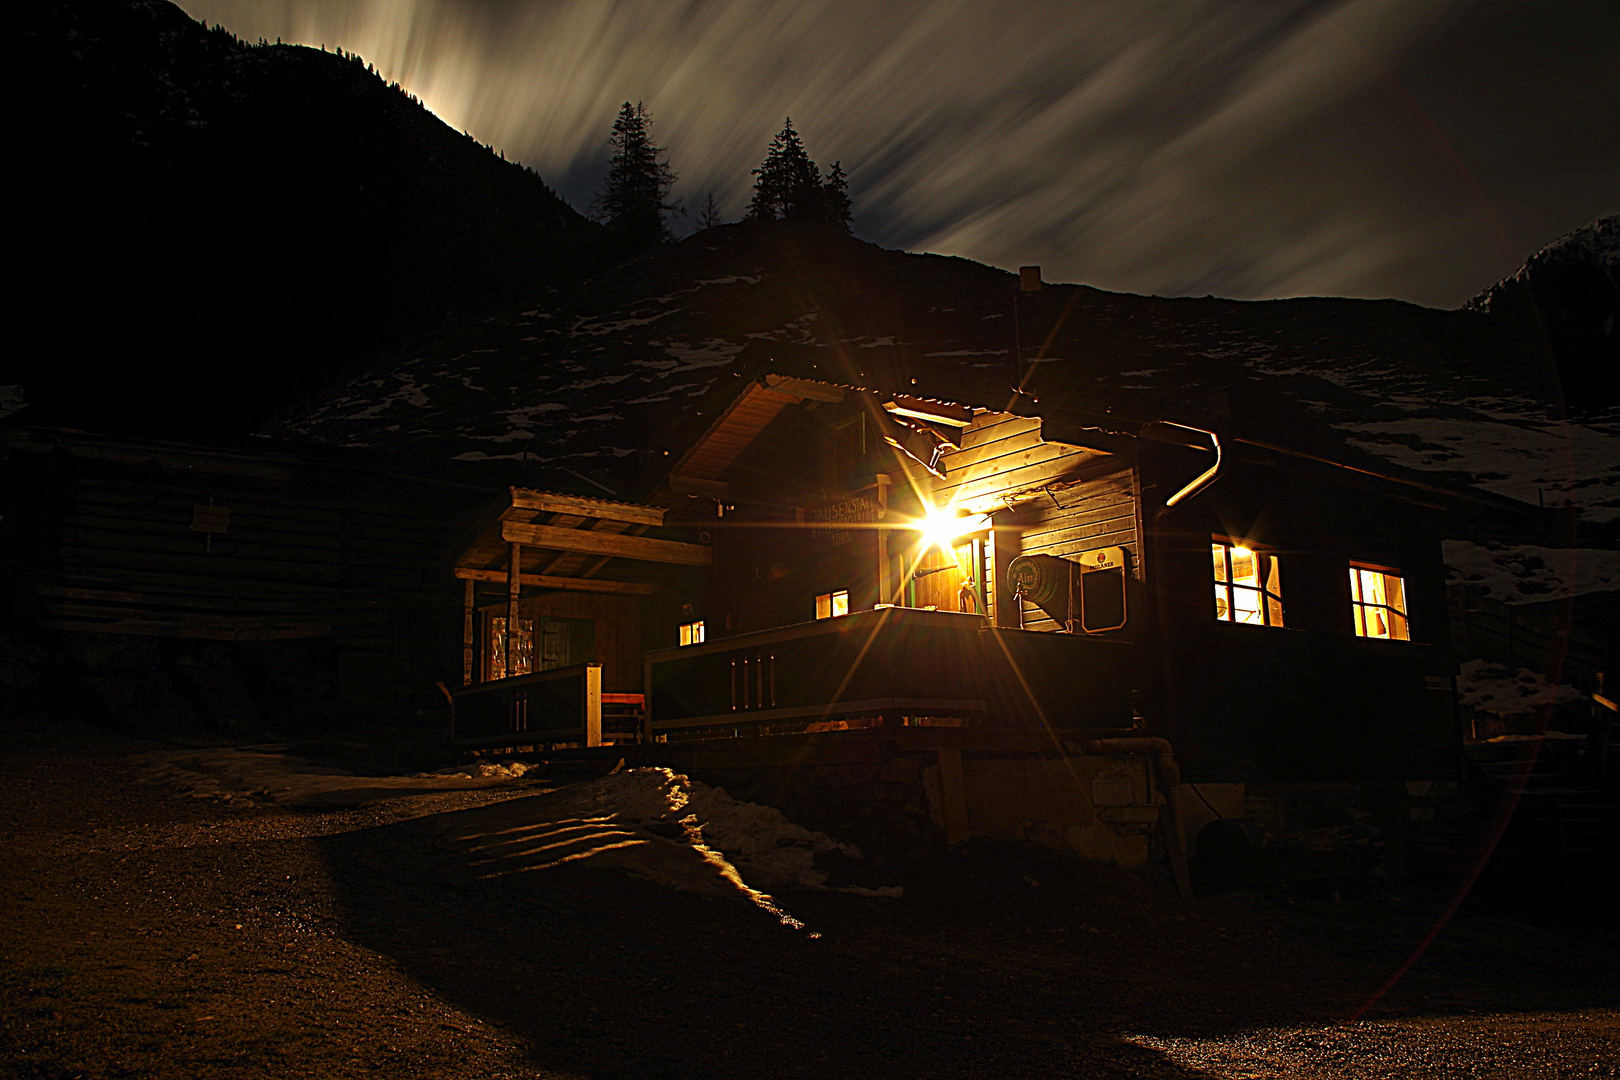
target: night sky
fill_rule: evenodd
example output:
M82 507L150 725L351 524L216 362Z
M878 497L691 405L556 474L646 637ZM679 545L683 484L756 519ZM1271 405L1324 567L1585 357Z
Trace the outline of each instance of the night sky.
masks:
M1620 207L1620 3L1439 0L1087 2L771 2L454 2L430 0L181 0L186 11L252 42L260 37L355 51L449 123L536 169L577 208L587 211L607 158L605 137L622 100L643 101L680 177L676 192L693 212L711 189L728 217L741 217L767 143L789 114L819 164L841 159L851 178L857 235L889 247L959 255L1003 267L1041 263L1046 279L1156 295L1394 297L1442 307L1458 306L1556 237Z

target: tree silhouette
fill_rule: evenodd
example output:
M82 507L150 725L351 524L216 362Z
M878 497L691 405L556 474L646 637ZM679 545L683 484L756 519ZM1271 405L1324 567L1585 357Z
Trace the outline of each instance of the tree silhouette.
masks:
M826 223L847 232L851 229L852 205L848 192L847 178L841 167L841 161L835 161L821 187L821 208L822 216Z
M714 227L723 223L719 208L715 201L711 189L708 193L704 203L697 213L695 221L698 231Z
M846 177L839 163L835 163L824 182L816 165L809 157L797 132L788 117L781 132L774 138L760 167L751 172L757 177L747 216L754 220L792 219L821 222L848 232L852 209Z
M752 219L818 219L821 215L822 193L821 178L816 165L809 157L798 134L792 126L791 118L787 118L783 129L774 138L760 167L751 171L757 178L748 216Z
M633 105L626 100L614 123L609 142L614 151L602 191L597 194L593 208L597 217L626 242L640 247L671 239L666 218L677 206L666 200L677 177L667 160L661 160L666 151L653 142L650 133L651 118L639 102Z

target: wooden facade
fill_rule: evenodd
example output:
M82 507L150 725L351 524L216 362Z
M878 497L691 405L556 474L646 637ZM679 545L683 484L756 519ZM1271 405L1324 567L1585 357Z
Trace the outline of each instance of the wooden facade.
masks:
M785 642L815 637L820 621L887 609L933 609L963 618L951 632L979 642L1041 636L1064 640L997 675L983 648L940 644L931 654L912 652L889 680L904 691L886 695L864 666L859 697L828 687L775 709L767 726L788 731L793 710L817 723L850 718L861 702L900 701L874 722L931 723L913 676L938 685L939 721L1013 727L1036 722L1058 732L1120 727L1169 738L1191 773L1207 780L1388 781L1446 773L1455 752L1449 643L1438 528L1447 495L1394 477L1218 435L1213 422L1115 421L1106 428L1058 415L1066 440L1046 436L1047 418L955 403L921 402L861 390L773 377L750 388L683 461L704 463L701 484L681 479L681 465L656 499L671 508L669 520L712 531L714 562L701 597L687 615L664 614L645 639L654 726L670 730L678 719L743 731L745 715L771 703L729 693L732 669L783 674ZM1365 567L1396 590L1407 639L1357 636L1351 567ZM1038 604L1014 579L1015 560L1059 571L1069 591ZM1218 580L1211 560L1224 550L1243 567L1266 565L1271 587ZM1027 708L989 692L969 692L962 664L977 665L976 679L1021 679ZM1116 646L1104 680L1078 647L1088 638ZM674 638L677 618L703 622L707 643L683 651ZM1112 614L1105 622L1081 618L1083 598L1103 596ZM694 694L711 704L694 712L687 702ZM942 540L937 518L955 522Z

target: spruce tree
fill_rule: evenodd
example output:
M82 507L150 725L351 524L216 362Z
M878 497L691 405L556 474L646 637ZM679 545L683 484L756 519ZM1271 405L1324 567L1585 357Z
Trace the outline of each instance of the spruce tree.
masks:
M846 232L850 231L852 212L852 204L848 194L847 178L841 167L841 161L835 161L821 187L821 209L823 218L827 224Z
M822 217L822 185L819 171L806 152L802 142L788 117L780 133L773 139L764 162L752 172L757 178L753 197L748 212L749 219L766 220L781 218L808 219L814 220Z
M608 141L614 152L610 159L608 175L594 205L597 218L628 243L643 246L671 239L666 217L676 206L666 200L677 177L667 160L661 160L666 151L653 142L650 133L651 118L640 103L632 104L626 101L616 119Z
M696 224L698 231L714 227L723 223L719 208L715 201L711 190L707 195L705 202L698 212L696 218Z

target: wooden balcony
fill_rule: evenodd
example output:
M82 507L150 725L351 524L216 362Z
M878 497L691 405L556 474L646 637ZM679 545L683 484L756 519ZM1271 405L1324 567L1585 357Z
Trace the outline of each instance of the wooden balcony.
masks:
M601 663L585 663L468 686L452 692L453 743L468 749L494 749L518 746L567 746L590 747L637 741L641 738L640 694L603 694Z
M746 729L752 734L820 729L830 725L951 726L1069 729L1129 728L1133 648L1102 638L987 627L980 616L906 608L885 608L645 654L649 728L654 737L715 737Z

